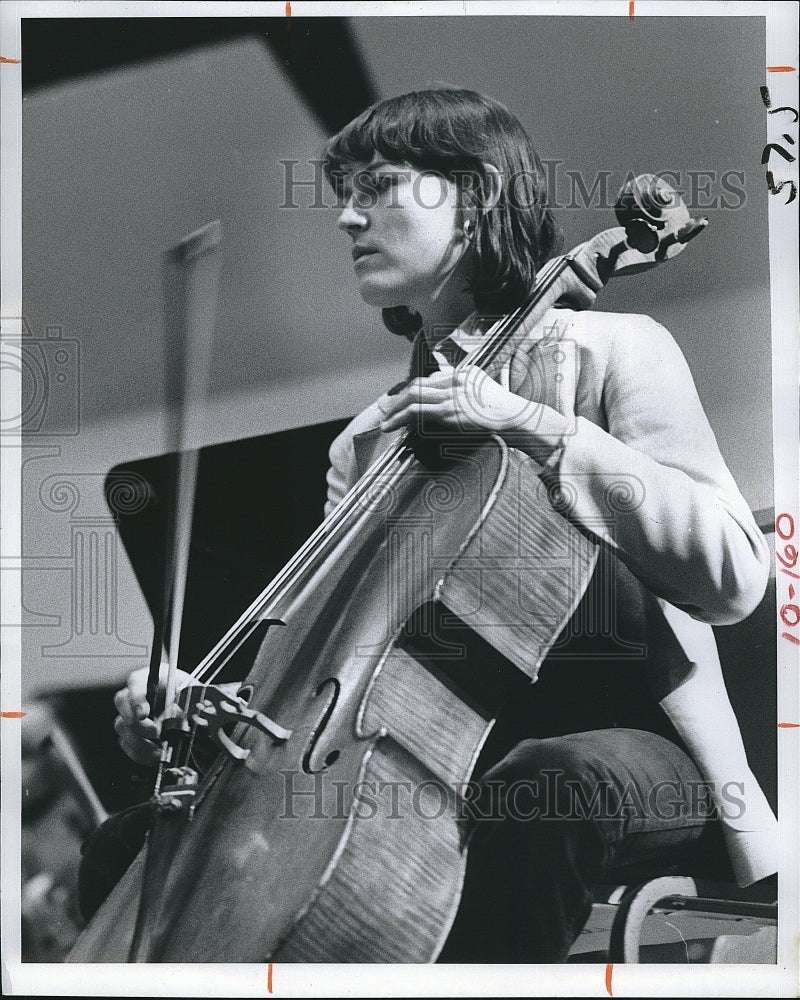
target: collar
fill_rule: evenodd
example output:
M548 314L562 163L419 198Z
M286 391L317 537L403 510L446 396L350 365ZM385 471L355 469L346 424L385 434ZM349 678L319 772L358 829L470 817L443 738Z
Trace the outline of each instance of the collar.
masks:
M480 316L477 310L471 314L448 336L439 341L430 351L440 368L453 367L467 355L471 353L483 342L486 331L491 324L486 318Z

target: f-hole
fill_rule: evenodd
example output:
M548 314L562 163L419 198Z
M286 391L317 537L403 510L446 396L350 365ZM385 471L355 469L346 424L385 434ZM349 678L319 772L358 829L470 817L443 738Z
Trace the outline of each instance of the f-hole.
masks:
M312 767L312 757L337 704L340 691L340 682L334 678L329 678L319 684L314 693L315 698L319 697L328 688L328 702L323 713L313 731L309 745L303 757L302 766L304 772L309 774L320 773L335 762L340 755L340 750L332 750L326 754L321 766Z

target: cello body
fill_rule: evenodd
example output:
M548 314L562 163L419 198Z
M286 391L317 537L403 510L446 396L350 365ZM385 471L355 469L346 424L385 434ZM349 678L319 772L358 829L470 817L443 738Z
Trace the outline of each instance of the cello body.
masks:
M578 531L553 505L532 460L492 436L476 446L452 445L447 467L431 472L416 462L412 474L372 497L351 532L277 612L284 625L270 627L246 683L254 686L251 701L292 733L280 746L252 726L238 725L234 741L251 752L244 761L220 757L200 783L192 818L166 834L162 848L169 861L157 899L147 909L144 942L133 960L155 962L427 962L436 958L456 914L466 860L466 787L493 720L493 710L459 682L464 650L452 647L452 667L446 675L409 651L401 639L410 616L435 601L511 663L522 679L535 680L540 663L581 599L595 564L596 543ZM68 959L73 962L130 962L131 943L145 865L145 847L87 927Z

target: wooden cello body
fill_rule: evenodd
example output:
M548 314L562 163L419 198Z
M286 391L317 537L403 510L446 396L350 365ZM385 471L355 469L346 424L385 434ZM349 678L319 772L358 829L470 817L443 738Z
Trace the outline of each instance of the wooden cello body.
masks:
M531 678L583 593L594 563L594 545L550 506L533 462L492 437L438 473L419 467L371 508L281 616L286 627L271 627L248 682L260 676L250 702L263 704L293 735L278 746L249 726L236 742L252 751L244 762L225 759L207 779L191 823L191 837L181 838L164 881L159 912L151 914L149 961L303 961L320 962L431 961L443 942L457 907L465 862L463 789L493 720L489 710L459 690L457 669L442 680L401 647L400 636L409 613L434 598L496 647L502 646ZM127 961L144 864L143 851L74 948L70 961ZM519 504L537 504L538 517L520 516ZM288 666L280 672L264 668L269 660Z
M534 681L540 664L576 607L592 575L597 542L568 521L557 495L550 495L536 462L492 435L476 441L445 444L443 462L432 468L416 460L407 442L395 448L396 469L378 462L315 534L314 559L303 559L257 613L272 623L246 680L253 712L234 713L220 744L227 748L192 786L154 799L157 805L147 844L91 921L68 958L73 962L425 962L436 959L458 907L464 872L470 777L496 713L491 659L482 685L459 673L471 660L456 643L438 635L441 656L420 655L406 625L435 605L477 639L522 680ZM482 367L493 376L547 309L578 284L587 306L612 274L637 272L675 255L706 223L691 221L684 207L670 208L662 184L651 178L628 194L629 231L608 230L553 267L522 322L503 320L499 346ZM219 702L203 709L204 726L226 707ZM192 736L182 762L192 775ZM430 632L444 619L430 615Z

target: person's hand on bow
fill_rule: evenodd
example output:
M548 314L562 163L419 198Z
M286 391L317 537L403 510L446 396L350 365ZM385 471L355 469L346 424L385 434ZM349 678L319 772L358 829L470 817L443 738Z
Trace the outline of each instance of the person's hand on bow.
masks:
M147 697L147 687L149 670L145 667L132 672L129 676L126 685L114 694L114 704L119 714L115 720L114 725L120 747L131 760L142 765L151 765L157 763L160 755L159 733L160 729L159 723L149 717L150 707ZM177 691L192 683L191 675L181 670L177 670ZM166 679L164 665L162 665L162 684Z

